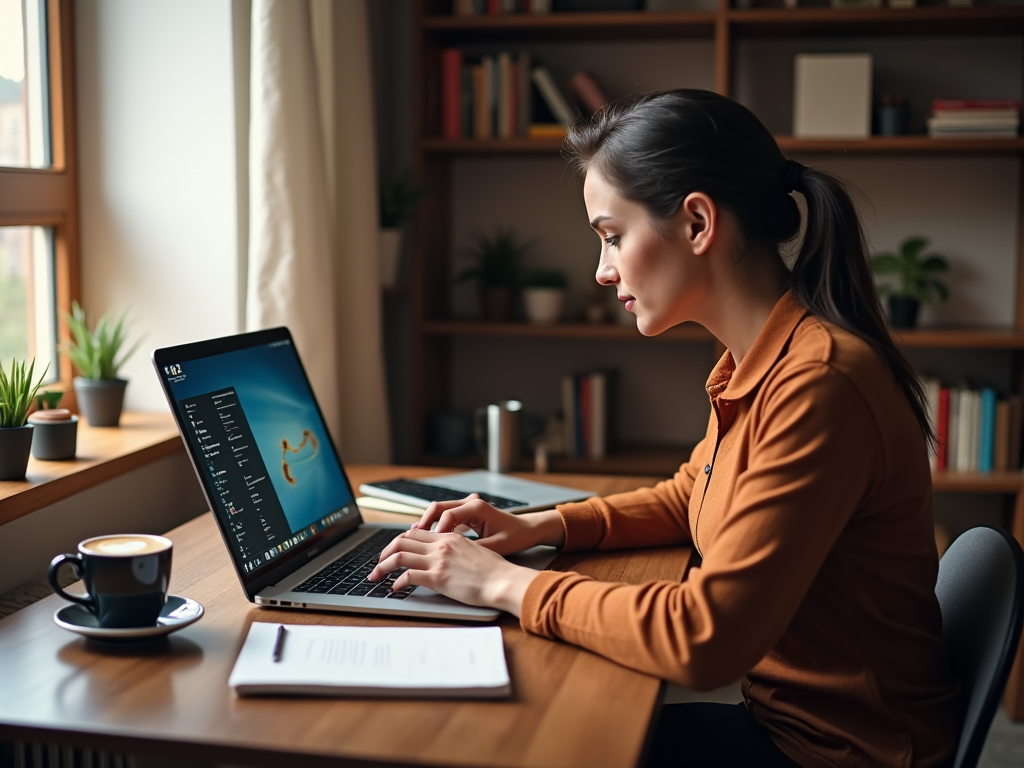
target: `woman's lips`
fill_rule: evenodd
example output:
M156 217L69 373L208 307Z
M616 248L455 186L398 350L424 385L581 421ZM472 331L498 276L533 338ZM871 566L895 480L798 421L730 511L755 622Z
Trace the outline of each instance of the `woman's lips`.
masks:
M627 311L632 311L636 300L632 297L626 296L618 296L619 300L623 302L624 306Z

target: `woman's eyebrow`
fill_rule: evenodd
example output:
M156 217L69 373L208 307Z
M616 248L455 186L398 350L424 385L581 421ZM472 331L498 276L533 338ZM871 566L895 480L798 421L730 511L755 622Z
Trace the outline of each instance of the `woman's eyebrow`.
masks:
M596 230L599 224L605 220L611 219L612 217L608 215L599 215L590 221L590 226Z

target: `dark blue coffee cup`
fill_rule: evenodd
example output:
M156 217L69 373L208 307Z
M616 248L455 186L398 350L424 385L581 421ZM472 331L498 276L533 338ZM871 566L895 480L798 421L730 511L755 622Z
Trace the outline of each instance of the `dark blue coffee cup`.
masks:
M146 534L123 534L90 538L80 543L77 554L60 554L52 560L48 572L49 582L55 593L70 601L81 605L94 614L101 628L133 628L154 626L166 601L171 568L172 542L165 537ZM71 565L85 584L87 594L83 596L66 593L59 583L58 572L64 564Z

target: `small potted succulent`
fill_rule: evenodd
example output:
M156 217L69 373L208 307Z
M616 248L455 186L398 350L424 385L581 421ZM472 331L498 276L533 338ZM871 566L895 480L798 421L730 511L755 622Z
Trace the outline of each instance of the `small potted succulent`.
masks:
M895 277L896 287L887 282L880 284L880 293L888 298L891 325L895 328L908 329L916 325L917 315L920 304L929 303L936 297L943 301L948 299L948 288L937 276L949 270L949 264L946 258L938 254L924 254L929 241L922 237L910 237L903 241L897 253L887 252L875 255L872 259L872 267L875 274L884 278Z
M386 287L395 285L397 280L402 237L401 226L411 217L416 206L424 195L424 191L410 171L397 177L381 179L379 187L379 275L381 286Z
M498 228L493 235L477 234L474 238L474 243L465 253L472 264L457 275L457 281L475 279L479 285L482 314L485 320L497 322L507 322L513 319L518 289L522 283L522 262L525 255L534 245L535 241L521 241L513 230Z
M49 366L33 385L35 360L26 368L25 361L12 360L9 372L5 372L0 363L0 480L19 480L25 477L33 439L33 426L26 423L30 408Z
M141 340L137 341L127 352L121 352L129 332L126 327L126 314L122 313L117 319L113 319L107 314L103 315L92 330L88 328L85 313L77 302L73 302L71 315L65 315L72 337L62 351L71 361L81 374L73 380L79 411L91 427L118 426L123 404L124 392L128 382L118 377L118 371L128 357L136 351Z
M527 273L524 283L524 306L527 319L531 324L547 325L556 323L560 318L568 285L568 280L564 271L557 269L537 269Z

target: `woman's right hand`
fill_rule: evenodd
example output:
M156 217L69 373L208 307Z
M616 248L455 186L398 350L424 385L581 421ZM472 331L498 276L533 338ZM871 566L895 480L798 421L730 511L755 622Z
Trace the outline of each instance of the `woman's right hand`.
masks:
M516 553L540 544L545 544L558 547L564 545L565 531L560 514L554 510L516 515L501 511L481 500L477 494L470 494L466 499L432 503L419 521L413 525L413 529L431 530L436 522L436 533L448 533L463 525L473 530L479 537L479 544L501 555Z

